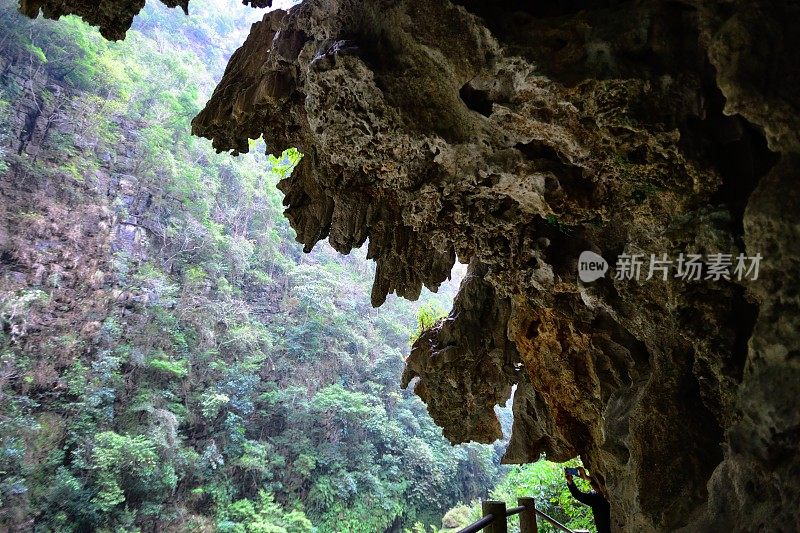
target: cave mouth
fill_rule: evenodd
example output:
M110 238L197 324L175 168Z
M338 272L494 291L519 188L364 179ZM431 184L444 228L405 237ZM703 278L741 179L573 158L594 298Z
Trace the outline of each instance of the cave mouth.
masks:
M201 214L184 225L205 237L195 248L190 234L165 261L164 273L149 264L124 291L108 291L110 307L127 298L122 318L172 297L160 279L185 288L196 300L281 294L248 313L283 327L263 343L284 356L280 385L302 374L311 397L322 385L355 384L395 375L408 335L402 328L386 328L370 320L403 301L386 293L415 299L423 282L435 289L448 273L455 249L474 251L473 263L485 269L475 284L462 283L464 307L430 323L444 334L424 338L439 349L417 366L418 376L430 369L417 391L451 442L497 434L490 415L522 361L542 377L535 398L519 412L531 446L562 446L560 458L573 457L576 446L596 455L624 520L651 529L681 526L718 503L707 482L720 461L738 453L776 486L774 471L793 471L769 456L773 445L797 433L778 417L791 409L757 371L766 364L768 378L787 370L777 355L793 341L796 290L791 272L775 272L751 287L701 282L686 290L603 280L590 288L575 281L575 259L581 250L635 250L659 243L684 248L744 248L745 211L776 209L747 219L749 236L772 232L765 240L791 264L795 198L775 185L797 161L777 169L765 135L797 121L776 116L772 98L786 96L791 110L799 107L776 72L789 62L772 60L793 40L781 18L758 2L730 2L716 10L713 2L580 0L478 2L457 0L460 28L433 15L436 4L423 2L320 2L264 20L268 38L252 38L234 56L197 127L222 145L246 131L269 131L271 145L306 146L306 173L284 181L286 214L306 250L325 237L339 252L369 240L381 277L374 310L353 295L369 283L348 284L338 256L305 258L318 280L294 264L303 262L285 224L268 224L248 233L246 223L226 234L227 209L242 199L226 175L214 198L207 194L221 175L214 157L201 156L212 171L182 172L176 184L171 172L152 172L178 194L195 189L175 200L174 218ZM235 377L213 382L221 394L182 398L196 390L203 394L216 375L169 391L173 404L138 402L120 430L148 431L199 405L206 407L190 422L221 443L270 433L257 419L269 412L282 432L296 404L273 414L273 390L240 402L250 385ZM138 337L175 346L147 346L147 368L124 367L125 380L145 379L154 387L195 377L173 360L195 355L180 342L229 337L238 329L225 325L235 311L203 321L224 325L205 335L174 335L174 321ZM303 72L306 38L343 44L338 55L357 54L319 76ZM778 500L734 464L731 491L751 508L775 510ZM626 164L651 167L655 192L635 190L629 203L625 179L608 153L628 154ZM185 132L169 132L163 151L116 180L135 181L141 170L162 162L200 160L177 142ZM362 409L330 438L355 450L385 422L350 431L370 409ZM202 358L250 356L253 338L244 335L212 345ZM331 485L356 486L358 475L309 475L318 456L310 454L283 464L306 463L306 473L284 481L332 479ZM349 410L358 398L343 396L346 402L319 401L325 408L304 418L326 424ZM96 264L73 270L90 279L91 303L113 287ZM739 116L724 116L724 99L708 61L712 54L727 95L751 106ZM24 156L42 136L33 135L49 112L19 121ZM115 220L140 219L118 205L151 210L162 200L155 191L147 200L112 204ZM218 401L245 417L256 412L254 425L240 430L211 409ZM84 191L112 174L71 166ZM761 441L737 446L729 429L742 420ZM419 403L398 422L401 431L430 421ZM41 356L43 370L28 376L66 390ZM406 26L399 37L380 15L395 8ZM109 351L93 345L86 350L86 373L104 370L92 359ZM393 386L384 380L359 390L372 401ZM605 432L605 406L617 401L619 425ZM586 353L598 345L613 350L597 369ZM171 268L186 257L207 260L207 269ZM110 407L127 406L135 388L127 382ZM476 36L479 46L462 53L454 36ZM272 363L247 375L253 384L275 371ZM618 438L610 450L619 457L605 462L604 436ZM662 171L685 170L682 181L659 180ZM358 313L344 319L335 313L341 300ZM570 157L531 139L555 139ZM163 231L161 253L182 226ZM391 414L403 398L374 404ZM276 210L242 208L255 220ZM514 179L532 169L544 171L526 183ZM377 36L351 40L353 27L367 35L373 25ZM31 390L22 378L11 384L21 396ZM307 483L297 494L331 494L326 486L313 493ZM37 62L36 46L27 46L22 57ZM685 214L690 221L675 231L670 222ZM224 361L240 374L248 371L232 357ZM383 98L387 105L374 114L371 98ZM374 331L396 343L386 351ZM290 317L300 317L295 331L284 328ZM248 262L255 252L270 270ZM253 482L242 493L252 498L259 483ZM130 328L157 322L146 315ZM114 324L100 325L106 342ZM493 195L505 187L514 193L498 199ZM565 393L565 380L581 385ZM156 418L151 429L135 425ZM739 407L753 401L752 414ZM134 506L146 501L133 493ZM179 272L192 280L169 278Z

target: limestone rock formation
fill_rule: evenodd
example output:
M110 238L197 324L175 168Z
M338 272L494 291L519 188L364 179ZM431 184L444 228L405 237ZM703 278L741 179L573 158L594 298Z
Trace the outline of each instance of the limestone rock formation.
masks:
M77 15L93 26L97 26L104 37L111 40L124 39L126 32L130 27L134 18L145 5L145 0L20 0L19 7L22 13L32 18L36 18L40 12L47 18L56 19L66 15ZM172 8L179 6L188 14L188 0L160 0L166 5Z
M450 317L416 341L403 380L411 383L452 442L496 439L500 429L491 407L506 400L515 384L513 437L505 458L509 462L533 461L543 453L556 461L580 454L611 497L615 522L628 530L719 528L753 530L773 526L799 528L797 483L785 474L798 467L800 367L798 349L798 122L800 115L798 35L791 26L799 7L790 1L585 1L535 2L308 0L290 11L268 13L233 58L219 87L192 127L222 150L247 151L247 140L263 135L273 153L292 145L306 154L299 169L282 184L288 216L306 250L325 237L343 254L369 240L369 256L378 263L372 303L379 306L390 291L414 299L424 284L434 291L457 258L472 265ZM740 255L764 257L759 278L685 280L656 269L647 281L650 255ZM577 257L585 249L601 254L612 264L609 275L591 284L577 280ZM645 262L640 279L613 279L621 254L642 254Z
M508 301L498 298L492 285L484 281L485 267L475 262L462 283L455 305L459 315L453 315L433 328L423 332L407 362L402 384L405 389L414 378L436 375L437 379L424 379L416 385L415 391L426 404L434 421L444 429L444 434L452 443L469 442L479 436L487 442L502 438L501 426L494 414L494 405L505 403L509 397L514 376L522 369L512 363L519 359L514 344L506 335L506 325L509 319L510 307ZM453 389L457 389L458 402L454 402Z

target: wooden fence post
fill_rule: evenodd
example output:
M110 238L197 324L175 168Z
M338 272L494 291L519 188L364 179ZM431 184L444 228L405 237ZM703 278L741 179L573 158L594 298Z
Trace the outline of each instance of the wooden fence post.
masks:
M520 528L520 533L538 533L537 521L535 507L535 502L534 498L527 497L518 498L518 506L523 506L526 508L519 514Z
M489 533L508 533L506 514L506 505L504 501L486 500L482 502L482 508L483 516L494 515L494 520L490 525L483 530Z

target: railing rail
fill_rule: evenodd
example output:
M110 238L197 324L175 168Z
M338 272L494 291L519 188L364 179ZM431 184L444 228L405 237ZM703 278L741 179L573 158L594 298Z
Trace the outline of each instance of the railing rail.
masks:
M537 509L536 512L539 516L541 516L546 520L558 528L566 533L578 533L577 531L569 529L568 527L554 519L548 515Z
M487 526L489 526L494 521L494 516L490 515L489 516L485 516L479 520L462 529L457 533L476 533Z
M526 507L524 506L519 506L509 509L507 509L506 513L506 517L510 517L517 514L521 513L522 511L526 509Z
M476 533L483 530L487 533L508 533L507 517L520 514L520 533L538 533L536 518L537 514L565 533L577 533L540 510L536 509L534 498L519 498L517 507L507 509L504 501L487 500L482 502L482 509L483 517L479 520L462 529L457 533Z

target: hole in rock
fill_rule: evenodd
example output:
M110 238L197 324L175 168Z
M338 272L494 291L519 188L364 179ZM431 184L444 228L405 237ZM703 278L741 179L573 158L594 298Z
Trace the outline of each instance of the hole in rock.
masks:
M546 238L550 242L542 252L545 262L551 265L554 274L565 279L573 279L577 270L577 259L582 251L591 249L591 243L582 236L583 228L562 223L558 218L550 216L543 218L536 216L533 227L535 234Z
M459 90L459 96L468 108L481 114L488 117L492 112L492 103L488 96L488 91L476 89L472 87L467 83Z
M566 165L558 176L561 187L569 198L575 201L580 205L585 206L590 204L594 194L595 188L593 183L584 177L582 169L579 167L571 165Z
M741 133L738 137L717 146L714 152L714 162L722 177L722 184L712 197L711 202L726 204L731 210L734 219L738 224L739 234L743 233L742 221L745 208L751 194L760 180L777 161L778 156L769 150L764 136L740 117L724 117L729 119L723 127L728 131Z
M740 382L742 380L746 360L748 352L748 342L752 334L758 314L759 309L758 306L748 301L745 296L745 290L742 286L735 285L731 313L732 327L735 332L735 337L733 341L733 348L731 354L731 359L727 369L729 374Z
M544 159L561 164L562 161L558 154L558 152L547 144L537 141L532 141L528 143L519 143L515 145L515 148L521 152L525 157L532 160L539 159Z
M526 336L528 339L532 339L537 336L538 332L538 328L540 324L540 320L532 320L528 326L526 332Z
M636 148L627 153L627 158L631 163L636 164L647 164L648 151L647 147L643 145Z
M11 265L15 264L15 260L13 254L8 250L2 250L0 253L0 265Z
M706 91L707 109L705 118L690 117L681 129L681 149L692 157L710 162L720 175L722 182L710 199L710 203L726 205L730 209L734 233L740 239L744 232L743 219L744 210L751 194L761 179L778 160L778 156L769 150L764 135L756 128L739 115L729 116L723 113L726 98L716 86L712 86Z
M558 151L545 143L535 140L528 143L518 143L515 147L529 160L536 161L537 169L550 171L556 176L557 180L549 176L545 177L545 190L549 193L554 193L560 188L567 197L583 206L588 205L593 197L595 188L593 183L584 177L582 168L567 161L559 155Z
M504 220L513 221L518 216L519 210L519 203L515 200L511 198L504 198L496 208L491 211L491 214L499 219Z

